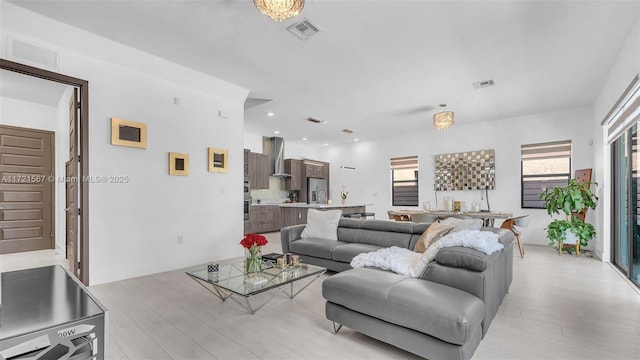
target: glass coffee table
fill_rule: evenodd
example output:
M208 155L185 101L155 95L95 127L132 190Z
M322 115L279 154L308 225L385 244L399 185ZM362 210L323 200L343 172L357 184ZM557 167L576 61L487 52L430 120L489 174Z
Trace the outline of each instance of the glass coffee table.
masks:
M327 268L302 263L294 267L282 269L269 265L264 265L261 273L245 273L245 260L220 262L217 276L207 271L207 265L200 266L186 271L189 276L223 301L231 299L253 314L265 305L289 285L289 291L287 295L292 299L326 272ZM251 302L251 298L256 295L268 291L272 291L260 305ZM294 283L304 279L309 280L294 293Z

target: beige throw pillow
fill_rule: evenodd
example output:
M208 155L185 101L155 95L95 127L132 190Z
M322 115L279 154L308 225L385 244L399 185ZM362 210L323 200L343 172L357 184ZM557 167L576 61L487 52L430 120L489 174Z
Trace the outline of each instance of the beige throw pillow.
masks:
M453 226L441 223L436 221L429 226L423 233L416 243L414 250L416 252L424 252L432 244L442 237L451 232L454 228Z
M472 219L474 218L466 219L462 219L451 217L440 221L442 224L449 225L453 227L453 232L464 230L480 230L483 225L483 219Z
M316 238L332 240L338 240L337 233L337 228L342 214L342 210L329 210L323 211L309 208L307 216L307 223L305 228L301 234L301 238Z

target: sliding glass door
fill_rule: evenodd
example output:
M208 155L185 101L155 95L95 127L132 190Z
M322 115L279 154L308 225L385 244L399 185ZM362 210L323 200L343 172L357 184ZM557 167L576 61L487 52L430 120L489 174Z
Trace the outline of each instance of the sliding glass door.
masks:
M613 214L613 262L634 282L640 287L640 184L638 180L640 165L640 150L638 146L638 127L636 123L612 144L612 157L613 192L614 196L612 200Z
M631 266L629 276L636 284L640 284L640 195L638 177L640 168L639 166L640 156L638 146L638 126L636 123L629 131L629 137L631 144L631 176L630 178L631 182L630 186L631 192L630 196L631 202L629 208L631 212L631 220L632 228L630 232L631 236L629 249Z
M612 143L613 165L613 202L612 207L614 211L613 216L613 261L622 271L628 274L629 263L628 248L629 244L628 239L629 226L628 197L628 162L627 134L625 134Z

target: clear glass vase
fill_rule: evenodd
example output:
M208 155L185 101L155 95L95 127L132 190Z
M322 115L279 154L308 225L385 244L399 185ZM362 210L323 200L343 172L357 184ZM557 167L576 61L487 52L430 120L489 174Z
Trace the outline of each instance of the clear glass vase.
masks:
M260 246L253 246L247 250L247 254L245 264L245 269L247 273L260 273L262 270L262 252Z

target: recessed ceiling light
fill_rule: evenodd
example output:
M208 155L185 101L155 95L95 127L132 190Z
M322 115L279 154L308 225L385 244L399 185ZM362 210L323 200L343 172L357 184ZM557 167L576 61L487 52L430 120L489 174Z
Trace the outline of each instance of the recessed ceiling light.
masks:
M273 117L275 114L272 112L268 112L267 111L266 116L271 117Z
M302 138L303 141L307 141L308 139L305 137Z
M330 144L326 143L325 142L324 146L328 146Z
M357 142L360 140L357 138L355 138L354 141Z
M276 131L275 129L274 134L278 134L281 132L277 130Z

